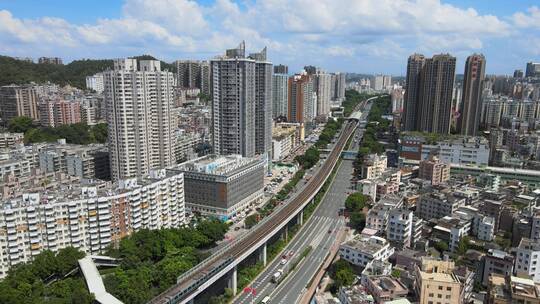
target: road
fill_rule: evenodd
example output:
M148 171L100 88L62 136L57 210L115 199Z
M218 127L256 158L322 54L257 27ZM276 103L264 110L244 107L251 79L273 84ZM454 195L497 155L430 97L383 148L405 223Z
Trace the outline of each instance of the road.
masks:
M285 265L281 265L281 258L276 258L251 285L256 291L255 295L251 294L242 294L232 302L238 304L258 303L269 295L271 299L269 303L277 304L286 303L297 303L309 282L313 278L326 257L332 244L335 240L337 231L345 226L344 219L338 215L338 211L342 207L351 189L351 179L353 171L353 160L343 160L329 189L317 209L307 223L303 226L295 237L284 250L285 255L293 251L293 256L288 258L289 262ZM302 262L292 271L278 285L272 282L272 275L281 269L289 273L289 268L309 245L313 249ZM361 139L364 130L358 127L353 137ZM355 144L353 139L350 150L358 150L359 141ZM367 116L371 104L367 105L363 117Z
M342 151L348 140L353 134L358 124L356 120L348 120L344 125L334 148L307 184L303 190L259 223L247 234L231 243L179 277L177 283L154 298L148 303L170 303L187 302L192 299L218 278L215 274L223 275L224 271L237 263L255 250L257 245L274 233L278 231L315 196L331 173L337 163Z

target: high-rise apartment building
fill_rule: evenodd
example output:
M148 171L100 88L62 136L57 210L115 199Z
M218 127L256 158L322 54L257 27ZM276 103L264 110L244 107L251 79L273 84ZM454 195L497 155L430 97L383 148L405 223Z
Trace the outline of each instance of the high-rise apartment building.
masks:
M408 57L406 80L406 88L404 97L403 120L403 129L407 131L416 130L417 128L417 115L419 111L420 98L421 94L421 75L425 62L425 57L420 54L414 54Z
M61 58L57 57L41 57L38 59L38 63L41 64L48 64L63 65L63 62Z
M376 75L375 77L374 75L373 88L373 89L377 91L381 91L383 89L384 85L384 76L382 75Z
M196 60L176 60L177 72L177 86L183 88L200 88L201 76L201 62Z
M335 76L335 89L333 99L336 100L340 101L344 100L345 96L346 78L346 74L344 73L336 73Z
M387 89L391 88L392 84L392 76L390 75L384 75L383 78L383 89Z
M211 73L210 62L208 61L202 61L200 65L200 90L203 95L210 97L211 95Z
M314 79L315 83L317 98L317 116L328 116L330 113L330 103L331 99L330 90L332 84L331 81L331 75L323 72L316 74Z
M289 78L288 89L288 112L287 117L289 122L304 123L308 123L312 122L316 115L315 109L316 107L314 96L313 78L307 74L302 74L300 75L295 75Z
M37 102L38 96L34 87L30 85L9 85L0 87L0 116L2 123L6 124L13 118L20 116L26 116L31 118L35 121L39 121L39 115Z
M250 54L249 58L255 60L255 154L266 154L270 157L272 146L272 100L272 74L273 66L271 62L267 61L267 50L266 47L260 52Z
M530 62L528 62L526 68L525 77L540 77L540 63Z
M173 73L166 71L161 71L160 62L153 60L117 59L114 63L114 70L104 72L104 96L107 108L108 138L110 152L111 172L113 180L123 179L148 174L153 169L166 167L174 163L174 157L172 139L173 134L170 116L170 112L174 105L173 88Z
M103 75L101 73L97 73L97 74L91 76L87 76L86 79L86 87L87 89L91 89L97 92L98 93L102 93L104 89L103 79Z
M288 66L280 64L281 65L278 65L274 66L274 74L288 74Z
M452 102L452 96L455 74L456 58L446 54L435 55L431 58L426 59L422 74L421 83L421 93L417 119L419 123L417 130L425 132L445 134L450 134L450 126Z
M482 89L485 73L485 68L486 62L484 56L480 54L473 54L467 58L465 69L463 85L463 90L460 114L459 121L460 121L459 125L460 133L464 135L475 136L478 134L482 107Z
M236 49L227 50L226 55L211 60L212 89L213 99L212 120L213 124L212 128L214 153L222 155L237 154L247 157L253 157L255 153L255 119L256 95L255 91L256 61L245 57L245 45L243 41Z
M288 107L288 82L289 76L286 74L273 74L272 88L273 93L272 96L273 100L272 105L272 117L275 118L282 116L283 117L287 117Z
M73 124L81 122L81 106L79 101L55 100L44 100L39 104L40 112L40 124L43 126L58 127L56 126L64 125Z

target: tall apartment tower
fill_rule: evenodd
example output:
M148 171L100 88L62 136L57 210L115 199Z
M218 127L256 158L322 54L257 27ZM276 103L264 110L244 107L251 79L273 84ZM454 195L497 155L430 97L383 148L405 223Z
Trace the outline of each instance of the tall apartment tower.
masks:
M211 60L212 90L212 137L214 152L221 155L238 154L248 157L255 156L255 119L256 95L255 91L256 61L245 57L245 45L243 41L236 49L227 50L226 55Z
M403 129L407 131L417 130L417 117L420 101L421 75L425 62L425 57L420 54L414 54L408 57L406 80L406 88L404 97L403 120Z
M200 89L202 94L209 97L211 96L211 73L210 62L208 61L202 61L200 65Z
M540 77L540 63L530 62L528 62L526 66L525 78L526 77Z
M172 141L172 129L170 113L174 105L173 90L174 79L173 73L166 71L161 71L160 62L155 60L142 60L137 63L137 59L119 59L114 61L114 70L104 72L104 97L107 108L108 136L112 179L117 180L149 174L150 170L169 166L174 163L174 157Z
M281 65L275 65L274 68L274 74L288 74L288 66L280 64Z
M345 96L346 78L346 77L345 73L336 73L335 90L335 94L334 99L337 100L344 100Z
M267 60L267 48L265 47L261 52L250 54L249 58L255 60L255 99L256 103L255 108L255 154L265 154L270 155L271 150L272 132L272 77L273 67L272 63Z
M194 60L176 60L177 72L177 86L183 88L200 88L201 74L201 62Z
M273 97L272 108L272 117L275 118L282 116L283 117L287 117L288 111L288 82L289 76L286 74L274 74L272 84L273 90L272 99Z
M448 54L440 54L426 60L421 79L421 95L417 120L419 124L417 128L420 131L433 133L450 134L451 111L452 105L452 96L454 83L455 73L456 58Z
M0 87L0 118L3 124L6 124L12 119L19 116L26 116L31 118L35 121L39 121L39 113L37 101L38 101L38 95L35 88L30 85L9 85Z
M288 109L288 113L287 117L289 122L304 123L311 123L315 117L316 113L315 111L316 105L315 105L313 81L310 75L306 74L302 74L300 75L295 75L289 78L288 89L288 98L289 102Z
M332 84L331 79L332 81L331 75L323 72L321 72L317 74L316 73L315 77L317 101L317 105L316 109L317 113L317 116L328 116L330 113L330 103L331 99L330 90Z
M482 105L482 88L485 75L485 70L486 62L485 57L481 54L473 54L467 58L465 68L463 86L462 100L461 104L459 130L462 135L476 136L478 132L480 121Z

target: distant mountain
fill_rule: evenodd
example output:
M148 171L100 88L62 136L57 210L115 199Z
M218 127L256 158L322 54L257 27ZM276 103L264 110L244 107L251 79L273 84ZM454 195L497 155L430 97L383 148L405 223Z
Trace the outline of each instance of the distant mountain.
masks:
M12 84L23 84L31 82L44 83L49 81L61 85L69 85L80 88L85 88L85 77L114 67L113 66L113 59L90 60L92 59L76 60L66 65L42 64L26 62L7 56L0 56L0 86ZM176 65L161 61L162 69L167 69L172 72L176 72ZM155 59L155 57L148 55L132 57L139 59Z
M19 60L5 56L0 56L0 85L18 84L22 84L31 82L42 83L49 81L61 85L71 85L80 88L85 88L85 77L113 67L113 60L92 60L88 59L82 60L76 60L66 65L42 64L32 63Z

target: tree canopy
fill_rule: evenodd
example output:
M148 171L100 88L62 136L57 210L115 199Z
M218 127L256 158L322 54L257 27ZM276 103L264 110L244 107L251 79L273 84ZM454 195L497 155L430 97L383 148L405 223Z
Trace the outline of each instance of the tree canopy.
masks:
M102 123L91 126L84 123L79 123L68 125L63 125L56 127L40 127L34 125L32 119L28 117L21 116L13 118L9 121L8 126L9 131L14 132L21 132L25 134L24 138L26 143L49 142L53 142L61 138L65 138L67 143L78 144L105 143L107 140L107 125Z
M178 276L193 267L206 257L201 250L214 246L215 242L223 238L229 225L216 219L199 222L196 228L188 228L153 230L141 230L121 240L117 249L111 248L107 254L122 259L122 263L115 271L104 278L104 282L108 291L125 303L145 303L150 299L174 284Z
M0 303L11 304L44 303L72 303L91 304L94 298L87 290L84 280L80 277L70 277L64 278L69 272L78 266L77 260L84 257L84 253L71 247L59 250L56 254L48 250L42 252L34 258L33 262L15 266L8 272L8 276L0 283ZM44 282L52 282L47 284Z

